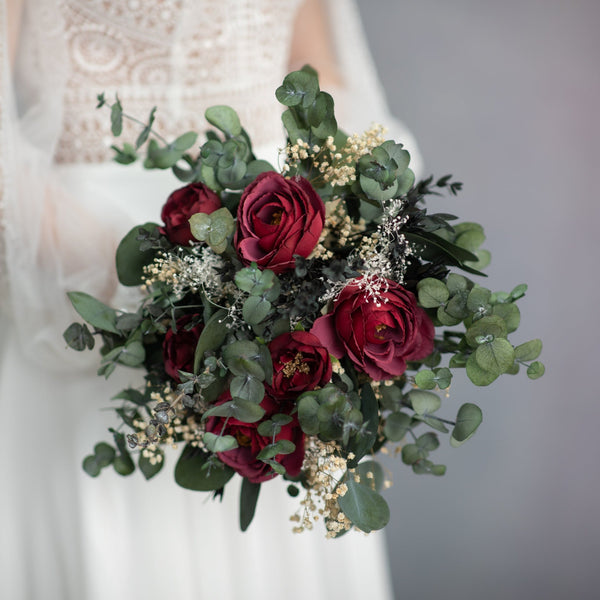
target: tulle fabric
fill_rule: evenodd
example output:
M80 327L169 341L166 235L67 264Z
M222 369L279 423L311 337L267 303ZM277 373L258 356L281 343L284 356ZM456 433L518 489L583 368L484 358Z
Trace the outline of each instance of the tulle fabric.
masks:
M180 490L171 479L177 452L168 453L166 470L148 483L139 473L124 479L109 471L93 480L82 472L81 461L96 440L106 439L108 427L117 425L110 408L110 397L124 387L141 385L140 372L123 370L105 381L95 375L97 355L66 350L61 332L77 317L65 297L68 290L82 290L123 307L133 302L136 291L119 288L112 263L116 243L133 224L158 219L163 201L178 183L169 172L148 172L111 163L56 165L52 159L63 119L62 92L66 75L60 65L65 49L58 21L53 21L53 0L27 0L29 19L47 24L32 30L44 51L30 64L40 71L39 81L19 89L27 97L14 98L6 45L4 3L0 5L1 50L0 141L0 213L2 220L2 335L0 339L0 413L4 416L0 462L0 597L13 599L90 600L112 598L219 598L225 600L241 597L327 598L368 596L383 600L392 597L383 535L351 533L336 541L325 541L323 530L292 535L289 516L298 510L298 501L287 497L284 482L275 480L263 486L255 520L247 533L240 533L237 520L239 480L228 486L222 502L213 502L209 495ZM328 5L332 34L347 89L332 92L337 100L339 119L347 131L359 131L375 120L387 125L396 139L404 140L414 159L418 156L412 137L388 113L365 42L356 8L349 0L331 0ZM269 147L257 149L257 154L275 163L284 136L277 130Z

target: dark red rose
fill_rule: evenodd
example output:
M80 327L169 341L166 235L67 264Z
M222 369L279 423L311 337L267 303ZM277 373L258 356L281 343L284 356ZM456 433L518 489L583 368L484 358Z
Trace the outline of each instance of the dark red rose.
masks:
M178 382L180 381L178 370L192 372L193 370L195 349L202 329L202 325L197 325L190 329L185 328L197 315L187 315L180 318L176 321L176 333L170 327L163 342L163 357L165 370L168 375Z
M206 420L206 431L219 435L223 430L223 435L230 435L236 438L239 444L237 448L217 454L220 460L253 483L259 483L273 478L277 475L268 464L256 458L260 451L272 442L272 437L266 437L259 434L257 429L260 423L244 423L234 418L211 417ZM273 458L285 467L288 475L297 476L300 472L304 457L304 434L295 416L292 422L283 426L279 434L275 437L275 441L284 440L291 440L296 446L294 452L284 455L278 455ZM267 411L261 422L273 415L281 412L279 404L276 400L266 395L260 405ZM231 395L227 392L222 395L217 404L231 400ZM226 421L225 430L223 426Z
M272 385L266 388L273 397L280 399L296 398L300 393L325 385L331 379L332 367L329 352L322 345L318 338L310 333L302 331L281 334L269 344L273 365L273 378Z
M240 257L245 264L256 262L261 269L269 269L278 274L294 267L294 253L306 258L315 247L322 231L325 215L324 203L308 181L300 176L289 180L274 172L266 172L259 175L245 190L240 202L237 215L238 223L234 243Z
M193 183L176 190L170 195L162 209L161 217L166 226L160 228L160 232L165 235L173 244L188 245L194 238L191 233L189 219L193 214L202 213L210 214L221 207L221 202L216 193L202 183Z
M415 296L394 281L387 280L388 290L381 293L381 301L378 305L366 292L359 278L346 286L334 302L332 312L316 319L311 331L331 353L339 358L347 355L357 368L366 373L374 380L382 380L400 375L406 370L406 361L423 359L433 351L434 326L424 310L418 306Z

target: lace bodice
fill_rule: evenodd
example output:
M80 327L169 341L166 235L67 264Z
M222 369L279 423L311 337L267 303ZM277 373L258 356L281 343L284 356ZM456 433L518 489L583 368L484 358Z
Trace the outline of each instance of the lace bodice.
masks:
M110 101L117 92L126 112L144 120L153 106L158 106L156 129L168 139L191 129L201 131L205 128L204 109L215 104L229 104L237 110L244 125L257 145L281 138L281 124L273 93L286 72L291 34L298 0L223 0L219 2L200 0L59 0L57 12L29 19L44 29L43 18L51 21L50 31L62 30L62 35L54 38L54 47L62 53L66 64L57 80L61 82L63 117L54 157L58 163L97 162L106 160L113 154L108 148L112 142L107 112L95 110L96 95L103 90ZM20 85L26 90L36 83L27 80L43 67L44 53L51 50L42 46L28 51L39 59L29 58L34 67ZM125 139L134 140L139 130L134 125L126 124ZM57 49L59 37L63 47Z

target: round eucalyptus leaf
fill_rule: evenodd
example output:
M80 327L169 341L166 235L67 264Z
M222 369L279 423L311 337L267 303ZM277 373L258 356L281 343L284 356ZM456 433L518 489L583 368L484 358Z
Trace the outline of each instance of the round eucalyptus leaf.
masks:
M499 375L503 373L513 365L514 359L514 350L510 342L503 338L495 338L492 341L479 345L475 351L474 355L478 365L485 371L498 374Z
M356 483L350 473L345 483L348 489L345 494L338 499L338 503L345 516L351 520L354 525L364 532L369 533L370 531L382 529L388 523L390 516L389 508L383 497L366 485Z
M306 435L315 435L319 433L319 421L318 417L319 405L314 395L304 394L298 399L298 419L302 429Z
M477 286L470 291L470 292L467 298L467 308L473 313L482 312L489 306L491 295L491 290Z
M461 275L454 273L450 273L446 281L446 285L449 292L452 296L459 292L465 291L469 291L469 287L470 283L468 279Z
M542 349L542 341L539 339L534 339L515 347L515 359L523 361L529 361L534 360L539 357Z
M259 296L249 296L244 302L242 309L242 315L245 322L251 325L256 325L262 322L270 313L272 306L269 301Z
M398 412L394 412L387 417L385 422L383 431L385 436L392 442L399 442L403 439L410 428L411 422L411 417L404 413Z
M533 380L537 379L543 376L545 372L545 368L544 364L538 361L535 361L528 366L527 373L528 377Z
M265 393L265 389L263 383L251 375L250 374L234 376L230 384L230 390L231 396L251 401L258 404L263 400Z
M265 415L265 409L258 404L249 400L240 399L234 398L234 405L232 411L233 415L236 419L245 423L254 423L260 420Z
M137 239L141 230L152 232L159 226L156 223L148 222L142 225L132 228L121 241L117 249L115 258L116 262L117 275L120 283L126 286L138 286L142 284L144 279L144 273L143 268L151 263L154 259L156 251L152 249L140 251L140 241Z
M487 371L480 367L473 352L468 358L466 364L466 369L467 375L472 382L473 383L478 386L486 386L492 383L499 375L499 373Z
M482 411L477 405L470 403L464 403L459 410L456 419L456 424L452 432L451 439L460 444L469 439L475 432L481 423L482 421Z
M479 345L477 338L484 338L491 335L494 338L505 338L507 334L507 329L504 321L499 315L491 315L489 316L485 316L472 324L466 331L466 339L469 345L475 348Z
M408 392L408 396L411 402L412 408L419 415L435 413L441 406L441 399L437 394L427 391L414 389Z
M426 390L430 390L435 388L437 384L435 379L435 375L433 371L429 370L421 370L416 373L415 378L415 382L417 386L421 389Z
M419 304L425 308L436 308L447 301L449 297L449 293L445 284L441 281L431 277L420 280L417 286Z
M516 331L519 327L521 315L517 305L513 303L503 303L493 306L492 313L494 315L500 316L506 323L507 332L510 333Z
M111 464L115 457L116 453L115 449L110 445L104 442L99 442L94 448L95 460L99 467L103 468Z
M202 437L202 441L208 450L215 453L228 451L238 447L238 443L235 437L228 435L221 436L210 432L205 432Z
M101 472L101 468L96 459L95 455L88 455L83 461L82 465L84 470L89 476L93 477L97 477Z

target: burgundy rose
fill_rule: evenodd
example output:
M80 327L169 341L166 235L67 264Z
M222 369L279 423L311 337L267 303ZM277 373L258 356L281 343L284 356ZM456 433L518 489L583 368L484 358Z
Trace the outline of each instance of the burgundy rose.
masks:
M318 242L323 226L325 215L324 203L308 181L300 176L288 180L276 172L266 172L259 175L246 189L241 199L238 210L238 225L234 241L238 254L246 264L256 262L261 269L269 269L277 273L292 269L294 265L293 254L308 257Z
M188 245L194 238L191 233L189 219L193 214L202 213L210 214L221 207L221 202L216 193L202 183L193 183L176 190L170 195L162 209L161 217L166 226L160 228L160 232L165 235L173 244Z
M201 332L203 327L199 324L187 330L186 327L197 315L187 315L180 318L176 321L176 333L170 327L163 342L163 357L165 370L168 375L178 382L180 381L178 370L189 372L193 372L195 349Z
M269 344L269 348L273 364L273 378L272 385L268 387L268 391L277 399L294 398L303 392L325 385L331 379L332 367L329 353L316 336L310 333L302 331L282 334L276 338Z
M266 437L258 434L258 427L260 423L245 423L233 418L211 417L206 420L206 430L215 434L231 435L238 441L238 448L218 453L220 460L253 483L259 483L273 478L277 475L268 464L256 458L260 451L273 441L271 436ZM295 476L300 473L304 457L304 435L295 416L289 425L282 426L280 433L275 437L275 441L284 440L291 440L297 446L292 453L284 455L276 455L274 459L285 467L288 475ZM260 404L267 411L261 422L268 419L272 414L280 413L278 401L267 395ZM227 391L216 404L221 404L232 399Z
M407 361L423 359L433 351L434 326L424 310L418 306L415 296L394 281L387 280L388 290L381 293L381 301L379 305L371 299L360 285L360 280L355 280L344 288L335 301L331 312L315 321L311 331L331 353L338 358L348 356L358 369L366 373L374 380L381 380L400 375L405 371Z

